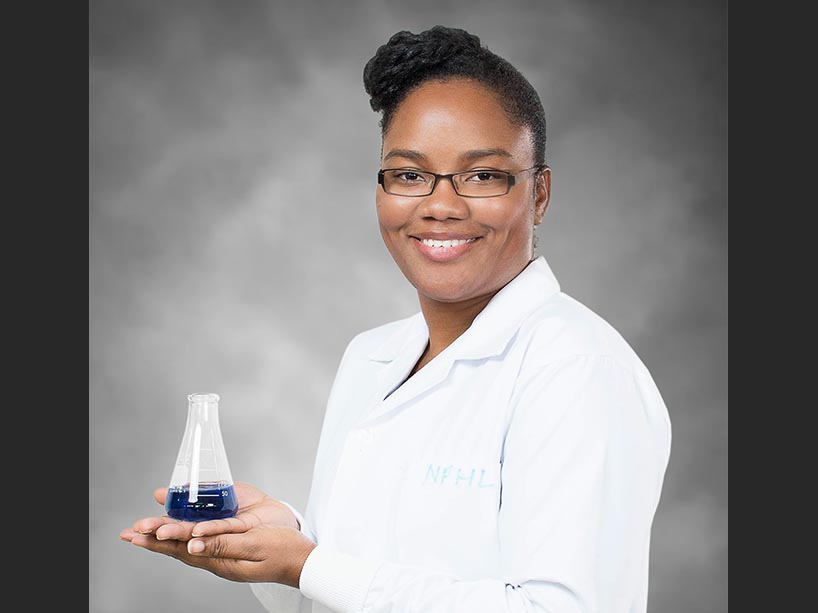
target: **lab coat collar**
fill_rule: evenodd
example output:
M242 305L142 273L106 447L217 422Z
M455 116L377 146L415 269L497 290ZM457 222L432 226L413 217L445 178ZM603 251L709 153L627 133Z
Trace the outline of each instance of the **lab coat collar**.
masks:
M560 291L560 285L544 257L540 256L531 262L510 282L497 293L475 319L469 328L437 357L446 355L447 361L462 359L478 359L497 355L503 352L524 318L544 302L550 296ZM393 362L398 356L415 355L415 360L419 358L429 338L428 329L421 311L409 318L381 345L369 354L370 359L383 362Z
M544 258L541 256L533 261L510 282L498 292L478 315L467 330L414 376L406 379L424 350L429 338L427 326L421 312L410 317L379 347L367 356L372 360L387 363L378 374L373 406L366 420L376 420L396 410L445 379L456 361L487 358L503 353L513 338L523 320L551 296L560 291L560 286Z

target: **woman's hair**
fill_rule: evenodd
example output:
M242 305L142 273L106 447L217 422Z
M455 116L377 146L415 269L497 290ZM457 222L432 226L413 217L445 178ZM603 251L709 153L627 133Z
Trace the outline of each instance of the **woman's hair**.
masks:
M403 31L394 34L365 65L363 76L364 85L373 110L383 112L380 124L383 135L387 132L394 113L400 104L413 89L430 80L446 80L450 78L463 78L476 80L494 92L511 122L528 127L532 135L535 164L545 164L546 126L545 113L537 92L514 66L482 45L478 37L464 30L437 25L419 34Z

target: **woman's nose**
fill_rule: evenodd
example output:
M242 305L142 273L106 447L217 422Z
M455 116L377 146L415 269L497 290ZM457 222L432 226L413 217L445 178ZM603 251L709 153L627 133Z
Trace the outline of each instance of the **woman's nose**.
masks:
M460 195L455 191L453 182L448 176L437 180L431 194L422 198L418 211L422 216L441 220L453 218L458 219L463 219L469 216L469 206L466 197Z

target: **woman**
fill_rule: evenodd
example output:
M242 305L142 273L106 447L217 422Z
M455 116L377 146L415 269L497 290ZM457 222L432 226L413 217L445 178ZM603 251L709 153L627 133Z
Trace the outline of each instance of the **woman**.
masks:
M236 484L241 509L236 518L193 524L162 517L140 519L120 538L232 580L250 582L255 595L269 611L311 610L433 612L559 611L634 612L646 610L650 532L669 456L671 432L666 407L647 369L619 334L597 315L565 294L543 258L534 255L534 229L543 219L549 202L550 170L545 163L545 118L538 95L519 72L466 31L439 27L415 35L404 31L393 36L367 64L363 77L373 110L382 112L382 151L375 203L382 237L397 265L418 293L420 313L358 334L346 348L329 398L319 444L308 505L304 514L248 485ZM159 488L155 499L163 504L166 491Z

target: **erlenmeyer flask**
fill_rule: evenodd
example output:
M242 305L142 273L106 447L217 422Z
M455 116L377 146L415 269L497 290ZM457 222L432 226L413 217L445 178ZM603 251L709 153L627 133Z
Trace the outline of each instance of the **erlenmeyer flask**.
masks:
M202 521L232 517L237 513L238 504L220 429L218 412L219 398L218 394L200 393L188 395L188 413L186 427L170 482L165 507L169 517L186 521Z

